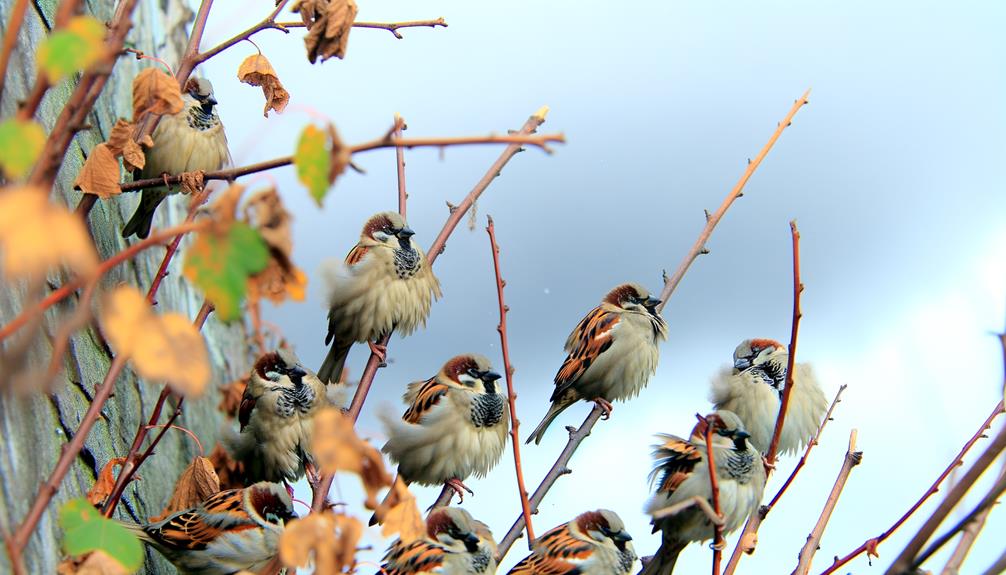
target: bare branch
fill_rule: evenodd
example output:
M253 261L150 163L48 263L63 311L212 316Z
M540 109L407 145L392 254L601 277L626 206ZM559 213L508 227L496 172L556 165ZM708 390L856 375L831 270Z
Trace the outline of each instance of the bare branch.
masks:
M720 502L718 481L712 437L713 431L713 425L700 416L700 420L706 423L704 436L707 456L707 464L714 512L717 517L722 517ZM712 547L713 552L712 575L719 575L722 555L724 545L722 521L714 525L714 537Z

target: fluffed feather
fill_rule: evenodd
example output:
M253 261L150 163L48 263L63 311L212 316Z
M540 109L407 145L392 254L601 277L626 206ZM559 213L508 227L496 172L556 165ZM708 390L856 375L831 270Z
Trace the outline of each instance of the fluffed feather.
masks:
M583 513L572 520L550 530L535 540L531 553L512 568L508 575L627 575L638 558L631 543L632 537L625 531L623 522L615 512L603 509Z

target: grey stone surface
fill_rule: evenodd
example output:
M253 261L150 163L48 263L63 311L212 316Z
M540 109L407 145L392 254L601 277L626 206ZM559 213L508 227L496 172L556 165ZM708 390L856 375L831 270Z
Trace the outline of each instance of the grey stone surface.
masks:
M2 344L8 349L27 340L27 381L33 392L14 393L9 389L0 390L0 525L10 531L24 518L42 484L52 471L64 444L70 439L111 362L112 353L93 324L73 337L59 377L46 388L38 375L47 366L52 351L51 342L57 329L78 304L75 296L50 309L37 329L26 329ZM24 555L28 573L53 573L62 556L60 531L55 512L64 501L83 495L94 482L98 471L113 457L125 455L139 423L148 416L160 391L159 383L141 381L127 368L115 383L115 393L87 438L86 445L40 522ZM216 386L232 380L247 364L247 350L242 325L222 325L212 315L203 330L214 367L214 382L204 396L186 402L179 424L194 432L208 452L214 444L223 421L215 408L220 399ZM140 67L152 64L124 56L119 62L89 121L91 128L79 134L68 151L51 198L73 208L81 196L71 185L89 149L104 139L117 117L131 117L131 80ZM141 480L132 483L116 513L119 520L136 521L158 514L170 496L175 479L199 450L186 434L170 431L155 453L140 469ZM128 44L173 62L184 46L184 18L192 13L179 1L140 0ZM0 117L9 117L35 82L34 50L48 32L57 1L31 2L11 62L0 108ZM125 247L119 231L139 198L135 193L96 203L88 222L103 259ZM194 318L204 298L181 278L181 257L176 257L158 294L158 310L178 312ZM118 267L101 280L102 292L125 281L146 291L165 252L160 248L152 248L133 261ZM49 130L73 88L75 78L54 87L46 97L36 118ZM0 325L5 324L20 312L29 287L7 283L0 287ZM162 209L155 226L183 218L187 197L174 197L169 211ZM157 554L149 555L141 573L174 573L174 569ZM103 21L111 19L114 2L85 2L85 9ZM13 0L0 0L1 26L6 26ZM53 274L43 292L66 281L64 276ZM0 573L11 572L6 554L0 552ZM11 372L16 366L3 365L0 370Z

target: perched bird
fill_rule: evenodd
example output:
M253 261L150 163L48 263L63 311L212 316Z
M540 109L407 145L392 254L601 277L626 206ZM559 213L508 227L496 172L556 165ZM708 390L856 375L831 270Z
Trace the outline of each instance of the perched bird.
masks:
M508 575L627 575L638 558L631 543L632 537L625 531L623 522L615 512L603 509L583 513L567 523L554 528L535 540L532 552L511 569Z
M212 171L221 169L231 161L225 132L215 107L218 101L214 98L212 84L204 78L190 78L186 84L183 99L184 107L178 114L162 116L153 134L154 146L147 151L145 166L135 179L157 178L165 174L172 175L201 170ZM122 237L127 238L134 234L143 239L149 235L156 207L172 192L168 187L144 189L140 202L133 215L122 230Z
M736 414L721 410L708 415L696 426L688 440L664 434L657 436L663 442L655 447L653 455L657 463L650 477L651 483L656 483L656 491L646 506L645 511L653 515L666 508L696 497L704 498L712 505L712 499L705 432L707 425L712 427L714 461L718 482L720 509L725 520L724 533L737 530L758 507L764 491L766 476L760 453L748 442L748 434ZM714 538L714 527L706 514L695 505L665 517L655 516L652 522L653 532L662 531L662 542L657 552L641 571L641 575L668 575L672 572L678 556L688 543Z
M605 418L612 411L611 401L624 401L637 395L655 371L659 357L658 342L667 338L667 325L655 308L661 301L651 296L647 290L638 284L628 283L612 289L597 306L582 319L569 336L565 344L568 355L554 379L556 388L550 398L551 406L542 421L526 440L538 444L552 421L565 409L580 399L597 402L605 411Z
M426 536L406 544L397 539L390 547L383 559L382 575L409 575L428 574L451 575L493 575L496 571L496 544L485 524L473 519L469 513L460 507L437 507L430 512L426 520L427 530Z
M397 463L399 474L405 482L429 485L448 484L462 497L464 491L472 492L461 482L471 474L482 477L499 461L506 444L509 425L509 407L504 395L499 392L496 382L501 376L492 371L489 359L477 354L465 354L449 359L435 376L427 380L411 383L402 398L410 405L401 418L385 417L389 439L382 449Z
M383 361L385 349L373 342L394 330L406 336L425 323L430 311L432 300L441 296L439 282L432 272L421 250L410 241L414 233L397 212L382 212L371 217L364 226L359 241L346 257L344 263L322 269L329 281L328 332L324 343L332 346L318 373L323 382L339 381L347 355L354 342L366 342Z
M287 522L297 517L293 510L291 498L280 484L261 482L246 488L222 491L212 496L196 507L176 513L161 521L145 525L123 524L142 540L156 549L178 568L180 573L195 575L231 575L240 571L257 572L278 553L278 541Z
M313 467L313 458L310 452L314 425L313 418L317 411L328 404L327 388L319 379L299 364L297 358L287 350L281 349L261 356L256 362L249 377L238 411L240 433L224 434L224 443L233 459L244 464L245 476L248 481L294 482L305 474L305 466Z
M782 343L768 339L750 339L743 342L734 350L734 367L724 367L712 381L710 398L717 410L729 410L738 415L751 435L750 441L763 455L768 452L786 383L788 350ZM809 364L796 364L793 385L778 448L780 454L797 452L813 438L828 407L828 402Z

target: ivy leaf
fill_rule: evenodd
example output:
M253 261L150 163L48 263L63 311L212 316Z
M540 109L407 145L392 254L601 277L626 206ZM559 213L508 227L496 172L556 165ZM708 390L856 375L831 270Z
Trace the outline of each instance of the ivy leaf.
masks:
M308 125L302 132L298 142L294 156L294 162L299 180L307 187L312 197L320 207L331 183L329 179L331 168L331 162L326 133L321 129L313 125Z
M130 572L139 569L143 561L143 553L141 544L137 538L124 527L113 520L103 517L84 497L67 501L59 510L59 523L64 533L63 547L68 555L82 555L91 551L100 550L119 562Z
M209 231L200 233L190 248L183 268L184 274L205 292L207 298L212 301L221 320L226 321L237 318L240 311L239 305L246 292L248 277L263 270L268 262L268 250L260 234L245 223L236 222L223 232Z
M38 67L44 71L50 83L54 84L67 76L91 66L101 58L104 50L103 40L105 33L105 27L101 22L91 16L78 16L71 19L66 26L52 33L40 46L37 53Z
M44 147L46 140L45 132L39 124L33 121L24 121L12 118L0 123L0 168L7 179L18 179L26 175L36 162Z

